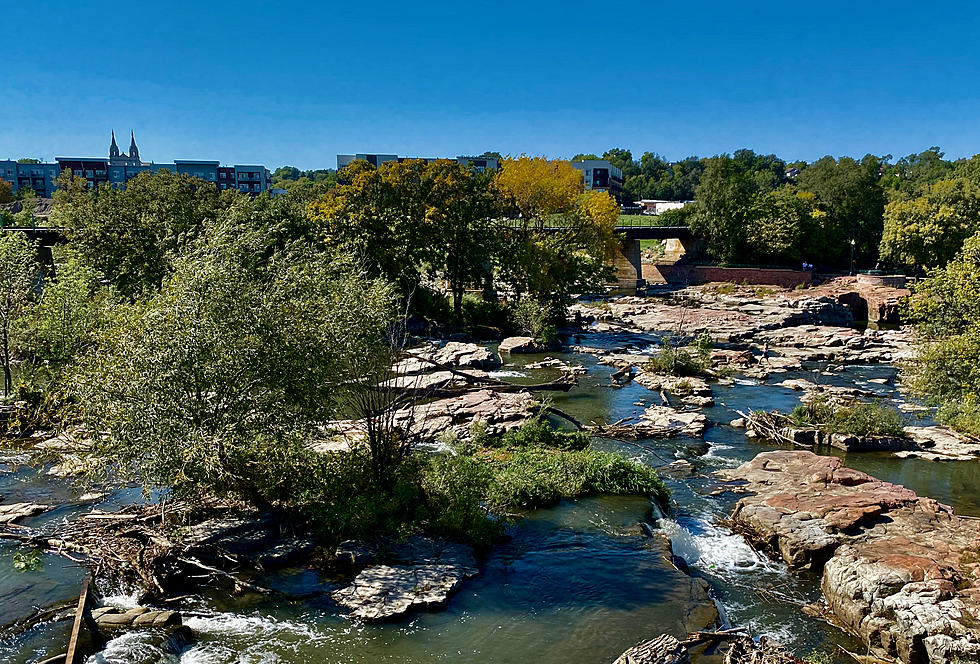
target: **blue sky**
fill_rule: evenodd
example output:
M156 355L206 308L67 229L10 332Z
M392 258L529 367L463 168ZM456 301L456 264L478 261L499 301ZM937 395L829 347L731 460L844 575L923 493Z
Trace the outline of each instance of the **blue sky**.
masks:
M144 161L210 157L228 163L333 167L337 152L389 152L412 156L452 156L490 150L557 157L626 146L637 156L648 150L673 158L710 155L746 147L792 160L867 153L903 155L937 145L953 158L980 153L980 9L967 2L628 2L511 2L233 2L32 2L3 2L4 42L0 64L0 157L104 156L110 128L126 138L134 128Z

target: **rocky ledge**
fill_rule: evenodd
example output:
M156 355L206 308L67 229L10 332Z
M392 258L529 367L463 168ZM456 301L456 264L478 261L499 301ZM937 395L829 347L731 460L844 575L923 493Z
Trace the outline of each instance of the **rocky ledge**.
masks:
M341 545L337 552L337 558L353 564L373 563L382 560L386 564L372 564L360 571L349 585L330 594L337 603L350 610L352 615L364 621L375 622L397 619L409 612L443 607L466 579L478 574L472 548L456 543L419 537L414 537L380 554L377 547L367 547L348 542Z
M822 590L833 615L843 626L863 639L876 656L897 659L908 664L949 664L958 661L980 661L980 521L956 516L949 507L902 487L842 466L839 458L819 456L807 451L764 452L737 469L719 472L724 479L742 481L750 494L739 501L732 514L732 525L759 547L780 556L791 568L808 568L822 574Z

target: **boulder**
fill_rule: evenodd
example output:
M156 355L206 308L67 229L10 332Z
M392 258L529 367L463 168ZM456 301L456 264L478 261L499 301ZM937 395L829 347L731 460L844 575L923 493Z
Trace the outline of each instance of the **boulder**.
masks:
M48 506L30 503L16 503L0 505L0 525L6 525L14 522L20 519L37 515L49 509Z
M432 360L440 364L457 368L492 370L501 367L501 361L498 355L487 348L474 343L451 341L441 346L427 346L410 349L410 353L416 357L409 357L393 366L393 373L400 375L413 375L434 370L436 366L425 360Z
M390 561L396 561L401 564L380 564L365 568L355 577L350 585L332 592L333 599L359 619L371 622L391 620L413 611L443 607L466 579L478 573L472 549L461 544L415 536L386 549L383 555Z
M707 426L707 419L702 413L695 411L682 411L666 406L653 405L647 408L641 416L642 420L654 426L674 430L678 433L694 437L702 437Z
M501 353L509 353L514 354L539 352L542 348L536 343L532 337L522 336L506 337L499 345L497 350Z
M980 440L966 435L944 426L933 426L923 427L907 426L904 430L907 437L916 443L916 451L910 452L901 456L915 456L935 460L976 460L980 455Z

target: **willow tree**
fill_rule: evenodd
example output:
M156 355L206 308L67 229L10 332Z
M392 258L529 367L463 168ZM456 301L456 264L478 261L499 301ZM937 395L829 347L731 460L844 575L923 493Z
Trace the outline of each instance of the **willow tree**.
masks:
M94 440L95 456L108 464L101 469L141 482L144 487L164 487L177 496L230 495L260 505L291 499L301 478L308 438L322 422L333 418L343 403L346 387L360 383L345 357L372 354L394 316L392 292L386 285L366 278L348 264L299 241L280 246L260 229L229 223L207 225L185 254L175 259L157 294L118 307L91 351L78 360L69 380L81 423L103 434Z

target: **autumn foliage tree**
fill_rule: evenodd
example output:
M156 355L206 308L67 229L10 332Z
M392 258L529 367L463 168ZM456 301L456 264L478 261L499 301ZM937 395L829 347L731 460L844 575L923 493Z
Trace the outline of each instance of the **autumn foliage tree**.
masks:
M502 250L498 260L499 277L517 294L529 293L538 298L558 302L575 290L593 290L610 277L605 261L616 248L615 226L620 208L607 192L585 191L581 173L565 161L553 161L542 158L521 157L516 159L505 159L495 181L497 196L503 214L512 218L511 222L502 224L501 233Z

